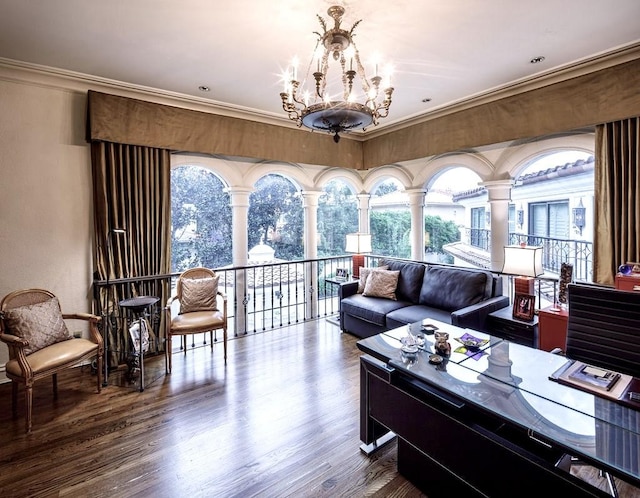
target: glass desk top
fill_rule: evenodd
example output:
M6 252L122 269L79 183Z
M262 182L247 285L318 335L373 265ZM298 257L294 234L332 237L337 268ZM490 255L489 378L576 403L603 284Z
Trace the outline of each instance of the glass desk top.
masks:
M402 355L400 340L410 332L415 333L422 327L419 322L358 341L358 347L397 370L458 397L471 404L499 415L526 430L532 435L555 443L574 456L587 457L608 467L637 483L640 478L640 466L636 457L640 446L640 411L613 401L550 380L549 376L565 364L567 357L517 344L481 333L444 324L443 329L449 332L452 349L452 356L437 366L428 362L435 342L433 335L427 335L424 348L411 361ZM458 351L454 345L456 338L461 337L467 332L481 339L489 339L478 354L472 355Z

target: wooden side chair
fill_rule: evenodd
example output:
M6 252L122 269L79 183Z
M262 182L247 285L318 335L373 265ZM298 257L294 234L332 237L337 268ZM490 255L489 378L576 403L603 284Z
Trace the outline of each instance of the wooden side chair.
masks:
M218 289L219 276L213 271L206 268L199 267L184 271L178 278L176 288L176 294L169 299L165 307L166 319L166 343L165 352L167 356L166 367L167 373L171 373L172 367L172 337L176 335L186 336L206 332L210 333L212 350L214 341L213 332L222 328L223 335L224 362L227 363L227 296ZM179 310L178 314L172 314L172 308L176 300L179 304ZM186 354L186 347L183 348Z
M57 398L57 373L93 358L97 358L97 391L101 391L102 379L103 341L98 329L100 317L87 313L63 314L58 300L50 291L39 289L28 289L13 292L4 297L0 303L0 339L9 346L9 360L6 364L6 375L12 382L12 402L13 416L17 418L17 403L18 383L25 385L25 412L26 432L30 432L32 425L32 401L33 385L35 381L48 376L52 377L54 398ZM82 320L89 323L90 339L75 338L69 332L64 320Z

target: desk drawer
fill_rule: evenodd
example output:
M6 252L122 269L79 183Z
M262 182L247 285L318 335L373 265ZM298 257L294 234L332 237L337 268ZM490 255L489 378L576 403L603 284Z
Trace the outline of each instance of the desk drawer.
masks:
M508 321L490 315L488 318L488 330L490 334L497 336L509 341L531 347L537 347L538 337L538 324L532 324L530 325L519 322Z

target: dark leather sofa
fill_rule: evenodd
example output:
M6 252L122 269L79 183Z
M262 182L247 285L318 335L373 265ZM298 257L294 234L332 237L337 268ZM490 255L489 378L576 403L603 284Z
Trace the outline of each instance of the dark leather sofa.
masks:
M474 269L401 260L381 259L378 266L388 265L389 270L400 271L396 291L397 300L367 296L357 293L358 281L343 283L339 289L340 309L340 325L342 330L362 338L428 318L466 328L487 332L486 323L488 314L509 305L509 297L502 295L502 278L486 270Z

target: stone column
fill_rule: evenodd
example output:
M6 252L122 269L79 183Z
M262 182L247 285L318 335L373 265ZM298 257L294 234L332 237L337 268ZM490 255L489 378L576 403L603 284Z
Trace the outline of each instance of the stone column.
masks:
M317 216L318 208L318 200L323 191L301 191L303 203L304 215L304 258L307 260L313 260L317 259L318 255L317 247L318 243ZM317 315L318 305L317 285L318 277L318 265L315 261L304 264L304 274L305 298L305 317L312 318Z
M423 261L425 257L424 236L425 227L424 226L424 204L426 191L422 189L408 189L404 191L408 194L411 219L411 259L418 261Z
M248 221L249 199L250 195L254 190L253 188L239 187L229 187L225 190L230 194L230 203L232 210L232 226L233 230L232 241L232 250L233 266L245 266L248 261ZM234 294L233 299L228 301L228 305L233 306L233 313L235 317L234 326L234 334L246 333L246 298L247 294L245 272L241 271L237 271L235 275L234 290Z
M370 210L369 203L371 196L370 194L357 194L358 202L358 213L359 227L358 231L362 233L370 233Z
M501 271L503 266L504 258L504 246L508 244L509 239L508 224L508 211L511 198L510 195L513 184L513 180L510 179L506 180L501 180L485 182L479 184L486 188L488 193L488 199L491 211L490 223L491 233L491 270L496 271Z

